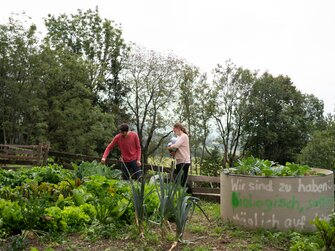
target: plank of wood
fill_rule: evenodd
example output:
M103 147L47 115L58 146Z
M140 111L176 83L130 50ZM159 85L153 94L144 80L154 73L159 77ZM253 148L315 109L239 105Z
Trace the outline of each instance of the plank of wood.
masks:
M4 159L0 159L0 163L3 164L8 164L25 165L35 165L33 166L37 165L38 161L29 160L25 160L11 159L13 160L7 159L8 160Z
M189 175L189 181L192 182L207 182L220 183L220 177L205 176L201 176Z
M37 160L40 159L36 156L28 155L11 155L1 154L0 152L0 159L16 159L20 160L24 159L31 160Z
M215 202L220 202L220 194L204 193L192 193L192 196L196 197L203 200Z
M220 188L212 188L196 187L192 187L192 191L195 193L206 194L206 193L211 194L220 194Z

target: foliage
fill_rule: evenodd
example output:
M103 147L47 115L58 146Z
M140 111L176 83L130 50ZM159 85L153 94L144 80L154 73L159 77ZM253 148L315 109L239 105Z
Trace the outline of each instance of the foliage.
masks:
M187 220L190 218L195 208L195 206L198 206L197 201L199 201L199 199L195 197L187 195L187 188L185 187L179 187L175 195L175 198L176 202L174 208L174 213L176 225L176 239L178 240L182 240L186 225Z
M138 180L135 181L132 179L129 180L131 187L132 192L131 195L132 200L135 212L135 222L138 228L139 232L142 237L144 237L144 232L145 224L148 218L147 211L146 201L149 196L154 192L154 187L150 187L150 190L146 189L146 183L145 176L141 176ZM131 176L125 164L123 163L124 167L127 171L128 172L128 176L131 177Z
M199 199L195 197L188 195L187 191L186 182L184 186L181 186L181 181L183 172L179 172L175 178L167 179L160 173L158 175L158 179L155 180L156 188L157 193L160 200L160 226L164 235L165 231L163 229L168 222L169 219L173 219L176 224L176 234L175 239L182 241L186 225L187 220L191 217L190 213L192 214L195 208L198 207L206 217L208 221L208 218L205 213L198 203Z
M220 154L218 147L215 146L213 150L211 151L210 155L204 157L201 169L201 173L202 175L215 176L219 176L222 169L222 165L219 163L222 163L222 157Z
M50 231L56 231L54 232L61 231L66 231L68 227L66 221L63 219L62 214L62 209L56 206L51 206L53 207L46 208L45 211L45 228Z
M177 84L180 79L180 69L183 61L171 55L166 56L156 52L144 49L139 47L135 47L130 54L125 67L122 78L124 84L128 86L131 91L127 92L126 97L127 105L133 122L140 139L144 164L148 163L148 159L159 147L163 142L163 140L169 136L171 132L170 126L172 126L171 117L174 116L172 108L176 97L174 94Z
M14 185L15 187L16 179L19 179L19 175L17 175L18 173L12 170L10 170L0 169L0 187L11 186L14 181Z
M57 184L64 180L73 178L73 173L68 170L63 169L61 165L55 164L50 164L42 167L38 166L37 166L27 170L23 170L19 175L25 175L26 178L29 179L33 180L39 184L45 182L55 184Z
M122 120L127 118L123 112L124 99L122 97L126 94L127 88L120 82L120 73L124 67L123 63L127 56L129 48L122 37L122 28L112 21L101 17L97 8L94 10L89 9L85 11L79 10L73 15L62 14L58 16L49 15L45 22L47 30L47 40L50 44L58 49L64 50L77 55L87 62L87 73L89 77L86 82L86 85L94 95L93 106L99 105L103 112L109 112L115 115L117 123L121 123Z
M335 148L335 121L333 115L327 118L325 126L321 126L312 134L311 138L307 144L302 150L299 156L299 162L307 164L311 166L329 169L335 169L335 154L334 156Z
M1 42L0 49L0 76L2 84L0 88L0 127L1 131L0 142L15 144L34 144L47 141L51 142L53 149L85 154L97 154L98 149L102 147L107 137L111 137L114 129L114 123L112 114L102 113L102 108L96 104L97 96L89 83L91 76L87 70L93 68L97 65L66 48L53 46L48 39L39 41L36 36L37 30L35 24L26 28L18 21L10 17L8 25L0 25Z
M233 168L225 169L225 172L235 174L249 175L256 176L298 176L317 175L317 173L310 167L306 165L297 164L288 162L284 165L279 165L272 161L267 160L263 160L253 157L249 157L237 161L236 166Z
M79 164L79 166L75 165L73 165L75 172L75 176L79 178L80 179L94 175L104 176L111 179L121 179L122 175L122 171L121 171L117 169L113 169L110 167L104 164L99 163L95 161L90 162L84 161Z
M314 236L304 236L300 233L294 232L290 235L291 239L290 251L309 251L322 250L322 244L317 243L320 241Z
M245 111L245 107L248 102L251 89L255 80L256 74L235 65L230 60L227 61L225 66L218 65L215 70L213 83L215 87L214 91L215 107L213 114L219 133L220 141L223 145L223 169L227 165L232 167L238 153L237 151L240 146L240 142L243 135L242 127L245 123L247 114Z
M39 105L41 106L43 118L47 126L46 139L50 141L53 149L75 153L97 155L97 150L99 145L106 140L106 137L111 137L114 128L113 123L113 116L102 112L100 107L94 104L95 96L89 86L88 62L86 62L78 55L65 50L57 49L53 49L48 44L43 47L40 56L39 74L43 75L43 82L39 95L42 100Z
M103 176L95 175L85 180L84 186L86 187L88 193L92 193L93 197L91 203L95 206L96 210L96 217L99 222L103 224L111 224L113 221L118 220L122 217L129 208L128 207L130 203L129 199L129 187L125 184L123 182L119 182L115 180L110 180Z
M19 230L21 228L23 221L23 217L21 208L18 203L17 201L13 202L6 200L0 198L0 229L4 229L10 232Z
M93 221L95 214L95 209L93 205L86 204L83 204L78 207L74 206L64 207L64 209L62 209L62 217L66 223L66 224L72 228L72 231L76 230L76 231L81 229ZM92 216L93 218L89 217Z
M158 173L154 182L156 190L159 200L159 223L162 230L164 230L165 225L167 224L168 220L174 216L173 213L174 213L173 208L175 195L177 191L177 187L173 180L168 177L161 172L158 172ZM162 231L162 235L164 232L166 231Z
M51 164L41 167L37 166L30 168L23 168L16 171L9 170L7 171L0 171L0 188L3 186L9 186L14 188L23 184L24 183L34 183L38 184L45 183L49 183L56 184L62 181L74 178L73 177L73 172L62 168L62 166L55 164Z
M0 24L0 36L1 40L0 45L0 121L0 142L4 142L13 144L20 142L29 142L32 140L36 140L33 123L39 123L38 113L39 111L35 104L38 100L30 98L36 91L35 75L33 70L36 66L36 56L38 53L38 40L36 34L37 32L36 25L32 24L26 28L22 22L10 17L7 24L4 25Z
M313 224L315 225L322 240L325 248L327 250L334 250L335 246L335 216L333 213L330 217L330 220L328 221L325 219L321 219L318 217L315 218L312 223Z
M176 248L182 250L206 250L210 249L225 250L291 250L312 250L323 250L323 243L319 235L314 233L303 233L260 230L253 231L248 228L240 227L231 224L222 220L220 216L220 204L203 201L199 201L198 203L212 221L204 221L203 214L200 209L196 207L192 216L192 220L187 222L185 230L192 240L197 237L196 242L190 241L183 241L178 243ZM1 236L0 245L0 250L13 250L14 246L21 251L24 247L30 250L33 246L38 247L38 250L50 250L54 249L72 250L87 249L88 245L92 249L100 250L110 248L121 250L165 250L176 244L174 234L169 233L161 236L156 228L150 228L144 234L145 238L138 238L138 229L134 224L130 225L116 221L112 224L108 225L102 225L97 223L87 224L85 228L77 234L68 234L69 229L64 232L60 230L53 232L46 232L41 236L38 231L28 231L22 230L22 234L16 234L9 236ZM0 233L4 230L0 228Z
M248 156L252 155L265 159L271 159L281 164L297 161L297 156L306 144L317 123L322 119L323 107L320 101L315 98L313 99L308 96L302 94L292 83L289 77L280 75L275 77L268 73L264 73L260 78L258 78L252 88L251 93L245 108L245 112L246 116L243 125L244 136L243 145L244 155Z
M37 229L44 229L43 214L44 216L45 209L49 207L52 203L49 200L49 195L47 194L42 194L44 195L36 196L32 196L29 198L21 197L19 200L19 204L22 210L23 222L22 226L19 228L24 229L30 230Z

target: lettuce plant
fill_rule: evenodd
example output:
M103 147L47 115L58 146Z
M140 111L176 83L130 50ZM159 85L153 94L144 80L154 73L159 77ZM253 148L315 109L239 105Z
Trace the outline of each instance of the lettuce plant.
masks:
M12 230L18 230L20 229L22 224L23 224L23 217L22 213L21 208L18 203L19 202L12 202L7 200L1 199L0 200L0 229L2 228Z

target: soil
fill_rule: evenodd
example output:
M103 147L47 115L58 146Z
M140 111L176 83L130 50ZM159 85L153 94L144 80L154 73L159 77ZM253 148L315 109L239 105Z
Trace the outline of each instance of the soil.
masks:
M101 240L92 243L81 236L77 234L69 235L65 243L54 243L44 244L40 243L38 239L29 239L29 246L24 250L30 251L33 246L40 251L52 250L59 251L68 251L72 250L89 251L109 251L132 250L160 250L164 251L199 250L218 250L227 251L246 250L250 250L248 247L250 243L246 240L235 240L230 236L223 235L221 236L212 236L195 234L188 232L184 232L184 242L164 241L160 241L159 244L155 244L145 243L145 240L132 240L128 239L120 240L111 239ZM271 251L286 250L272 247L264 247L258 250ZM230 243L235 242L242 249L237 249L236 246L231 247Z
M201 227L206 227L206 231L200 231L200 233L196 233L187 229L184 233L182 242L178 242L171 240L170 242L166 236L161 236L160 229L157 228L156 233L160 240L151 241L147 238L133 238L125 236L124 238L114 239L102 239L95 241L90 240L86 235L82 235L78 233L68 235L65 239L46 243L41 241L37 236L33 234L27 235L25 241L27 246L23 249L14 249L10 247L10 245L0 247L0 250L4 251L15 250L36 251L110 251L131 250L138 251L147 250L178 251L185 250L189 251L194 250L200 251L211 250L229 251L244 250L257 250L272 251L287 250L287 247L275 247L268 243L266 247L263 243L259 248L251 248L254 241L252 232L245 232L244 238L238 235L234 235L232 231L228 231L221 234L213 234L212 230L216 227L213 223L205 223L202 218ZM35 250L31 248L33 247L37 248Z
M256 231L238 228L222 222L219 216L209 213L210 221L207 221L203 214L196 210L191 219L187 222L187 226L183 236L183 241L177 242L173 240L175 233L175 228L174 223L170 225L171 229L162 234L159 226L154 229L150 228L151 234L147 234L142 238L139 236L133 237L131 233L123 233L117 238L99 239L94 241L86 234L74 233L62 238L60 232L58 240L46 241L41 239L33 232L29 232L25 235L24 244L24 249L13 248L9 239L4 243L0 241L0 251L7 251L19 250L30 251L118 251L122 250L143 251L154 251L158 250L167 251L195 251L218 250L223 251L250 250L279 251L288 250L287 241L272 239L268 241L266 236Z

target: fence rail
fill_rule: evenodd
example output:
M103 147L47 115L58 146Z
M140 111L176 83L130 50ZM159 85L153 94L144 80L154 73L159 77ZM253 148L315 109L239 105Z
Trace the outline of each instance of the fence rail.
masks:
M41 143L37 145L18 145L0 144L0 164L6 165L7 164L31 165L45 165L47 162L48 154L50 145Z

